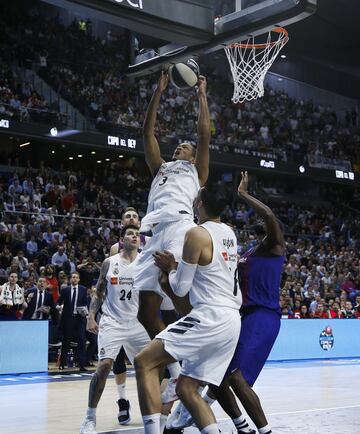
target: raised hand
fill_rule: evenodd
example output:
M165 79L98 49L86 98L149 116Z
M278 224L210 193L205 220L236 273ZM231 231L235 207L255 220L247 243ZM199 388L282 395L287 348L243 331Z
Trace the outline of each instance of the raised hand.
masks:
M161 74L158 81L157 90L161 92L162 92L167 88L169 80L169 76L167 71L161 71Z
M205 76L200 75L199 78L198 82L197 84L198 88L197 92L199 96L201 95L206 96L207 81Z
M248 174L246 170L245 172L241 172L241 181L238 188L238 193L239 195L246 194L248 189Z

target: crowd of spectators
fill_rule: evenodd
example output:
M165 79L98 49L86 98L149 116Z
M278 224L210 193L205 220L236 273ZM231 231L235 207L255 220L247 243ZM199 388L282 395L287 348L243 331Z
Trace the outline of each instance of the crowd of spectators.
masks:
M134 205L139 211L140 216L144 215L150 178L134 168L126 168L114 163L108 167L94 169L90 166L87 173L81 170L55 171L42 163L38 168L28 167L20 172L3 172L0 182L1 219L0 224L0 283L8 282L15 272L18 277L17 285L28 291L35 286L40 276L45 278L47 288L56 304L60 289L68 285L70 275L77 270L80 274L80 281L90 292L98 277L100 265L109 252L110 246L119 240L121 213L125 206ZM359 247L360 241L359 222L360 218L340 207L322 208L298 206L277 201L269 204L283 224L286 236L287 259L284 267L280 292L280 303L283 316L290 318L356 318L360 316L360 264ZM231 183L223 186L229 203L222 216L223 221L233 225L239 240L238 253L242 253L256 241L252 231L257 221L256 215L235 198L234 187ZM23 307L21 302L13 316L20 318ZM265 192L258 187L257 195L262 196Z
M45 98L35 91L31 82L23 79L7 64L0 58L0 117L22 122L38 122L54 124L66 123L66 115L60 113L57 103L49 105Z
M66 29L57 18L44 17L35 6L25 14L20 11L4 14L1 28L3 44L3 61L8 64L30 62L31 66L37 65L41 76L59 93L92 120L98 129L123 128L139 129L143 122L147 105L152 93L156 77L147 77L136 80L130 80L124 76L126 60L124 33L120 30L116 35L109 32L106 38L100 39L93 36L91 22L75 21ZM360 137L354 134L353 129L358 123L358 113L350 107L346 119L340 119L332 108L319 105L313 102L294 99L283 92L267 89L263 98L240 105L230 104L233 85L205 70L208 76L209 100L212 128L212 148L218 151L268 157L287 161L291 160L320 167L334 167L351 170L350 162L356 165L359 160L359 147ZM197 100L194 91L177 91L170 86L162 101L159 113L159 135L164 143L175 144L180 140L196 137ZM10 104L9 97L4 101Z

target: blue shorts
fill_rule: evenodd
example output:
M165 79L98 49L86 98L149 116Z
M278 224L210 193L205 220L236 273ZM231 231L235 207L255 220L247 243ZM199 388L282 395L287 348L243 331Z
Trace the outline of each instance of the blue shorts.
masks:
M277 337L280 329L280 316L278 312L268 309L260 307L254 307L246 312L242 318L241 332L237 346L232 360L228 368L226 376L239 368L243 376L250 386L253 386L261 371L269 355Z

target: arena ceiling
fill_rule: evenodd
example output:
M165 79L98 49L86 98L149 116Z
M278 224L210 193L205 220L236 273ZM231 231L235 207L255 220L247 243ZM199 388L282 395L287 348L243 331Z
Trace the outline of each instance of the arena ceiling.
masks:
M290 28L291 39L287 47L288 52L295 55L302 55L312 60L336 69L343 70L356 75L360 75L360 34L359 30L360 8L360 4L359 0L318 0L318 9L316 13L303 21L293 24Z

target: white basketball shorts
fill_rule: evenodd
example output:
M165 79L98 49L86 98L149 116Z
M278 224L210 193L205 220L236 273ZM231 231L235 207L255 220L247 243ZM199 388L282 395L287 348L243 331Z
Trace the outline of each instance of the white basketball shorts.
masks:
M231 361L237 345L240 333L241 325L241 318L238 310L219 306L212 306L202 305L193 309L188 315L174 323L169 325L166 329L157 335L156 338L162 340L164 345L165 351L169 353L175 360L182 361L181 375L187 376L214 385L219 386Z
M134 283L134 290L139 291L149 291L156 292L164 298L168 298L161 288L158 282L159 274L159 268L155 266L153 253L157 251L170 251L175 257L177 261L181 260L185 235L188 230L196 226L196 225L191 219L167 223L159 223L153 230L153 236L147 242L139 257L135 270Z
M99 325L98 344L98 355L100 360L108 358L114 360L115 360L122 346L123 346L126 353L131 363L133 364L134 357L151 341L146 331L136 318L129 321L125 321L121 323L106 315L102 315Z

